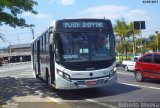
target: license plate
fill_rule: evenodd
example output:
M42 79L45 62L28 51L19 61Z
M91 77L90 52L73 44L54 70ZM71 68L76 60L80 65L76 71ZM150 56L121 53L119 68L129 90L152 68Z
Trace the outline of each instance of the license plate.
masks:
M95 81L87 81L84 83L88 86L92 86L97 84L97 82Z

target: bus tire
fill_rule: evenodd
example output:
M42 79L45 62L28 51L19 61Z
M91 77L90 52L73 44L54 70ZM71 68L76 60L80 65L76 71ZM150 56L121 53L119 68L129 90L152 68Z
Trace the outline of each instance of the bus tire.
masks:
M50 89L54 91L55 92L57 92L59 90L54 87L52 85L50 80L51 80L49 76L49 74L47 70L46 68L46 82Z
M52 86L50 86L50 89L55 92L58 92L59 90Z
M39 75L37 73L37 69L35 65L35 71L34 69L35 73L35 77L38 78L39 78Z
M51 83L51 81L48 70L46 67L46 82L50 87Z

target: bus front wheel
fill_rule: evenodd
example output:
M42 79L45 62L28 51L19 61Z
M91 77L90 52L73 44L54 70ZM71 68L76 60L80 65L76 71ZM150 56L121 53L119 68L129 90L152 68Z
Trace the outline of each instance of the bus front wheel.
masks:
M35 71L34 69L35 72L34 73L36 78L39 78L39 75L37 73L37 69L35 65Z

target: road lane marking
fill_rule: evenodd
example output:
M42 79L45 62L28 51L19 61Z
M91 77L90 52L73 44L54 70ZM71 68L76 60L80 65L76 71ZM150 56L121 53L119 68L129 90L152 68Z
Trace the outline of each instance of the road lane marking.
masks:
M101 106L104 106L108 108L119 108L117 106L109 105L110 104L102 103L92 99L84 99L83 97L75 96L74 97L78 97L84 100L84 101L91 102L91 103L95 103L95 104L101 105ZM71 100L71 101L67 100L56 99L52 97L52 98L51 97L48 97L49 99L54 102L57 102L57 103L62 104L63 102L71 102L72 103L72 102L81 102L80 100ZM83 102L83 101L82 102Z
M122 72L116 72L119 74L129 75L133 76L134 74Z
M140 85L127 83L119 82L118 83L127 85L136 87L147 88L151 89L160 90L160 88L155 87L147 86ZM117 73L127 75L134 76L134 74L126 73L121 72L117 72Z
M77 96L76 94L76 96L72 94L68 93L64 93L73 97L74 97L82 99L82 101L85 101L97 104L103 106L111 108L119 108L116 106L112 105L100 102L97 101L92 99L85 99L85 98L81 96ZM53 98L49 97L49 99L55 102L61 102L59 103L66 102L80 102L80 100L72 100L70 101L66 100L56 99L52 97Z
M48 97L51 101L61 104L62 104L63 101L59 99L58 99L51 97L53 98L49 97Z
M139 85L126 83L120 82L118 82L118 83L131 86L137 87L146 88L158 90L160 90L160 88L147 86Z
M32 72L23 72L19 75L33 75Z
M12 76L14 75L10 76L11 77L17 78L17 76Z
M94 103L99 105L104 106L108 108L119 108L117 106L111 105L104 103L102 103L92 99L85 99L86 101Z
M32 73L24 73L20 74L20 76L30 76L34 77Z

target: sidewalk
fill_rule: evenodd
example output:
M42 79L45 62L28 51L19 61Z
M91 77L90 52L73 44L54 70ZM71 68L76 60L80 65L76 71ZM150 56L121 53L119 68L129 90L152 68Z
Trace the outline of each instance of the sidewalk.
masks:
M2 67L5 66L17 65L22 64L28 64L32 62L30 61L26 61L28 62L21 62L9 63L2 64Z

